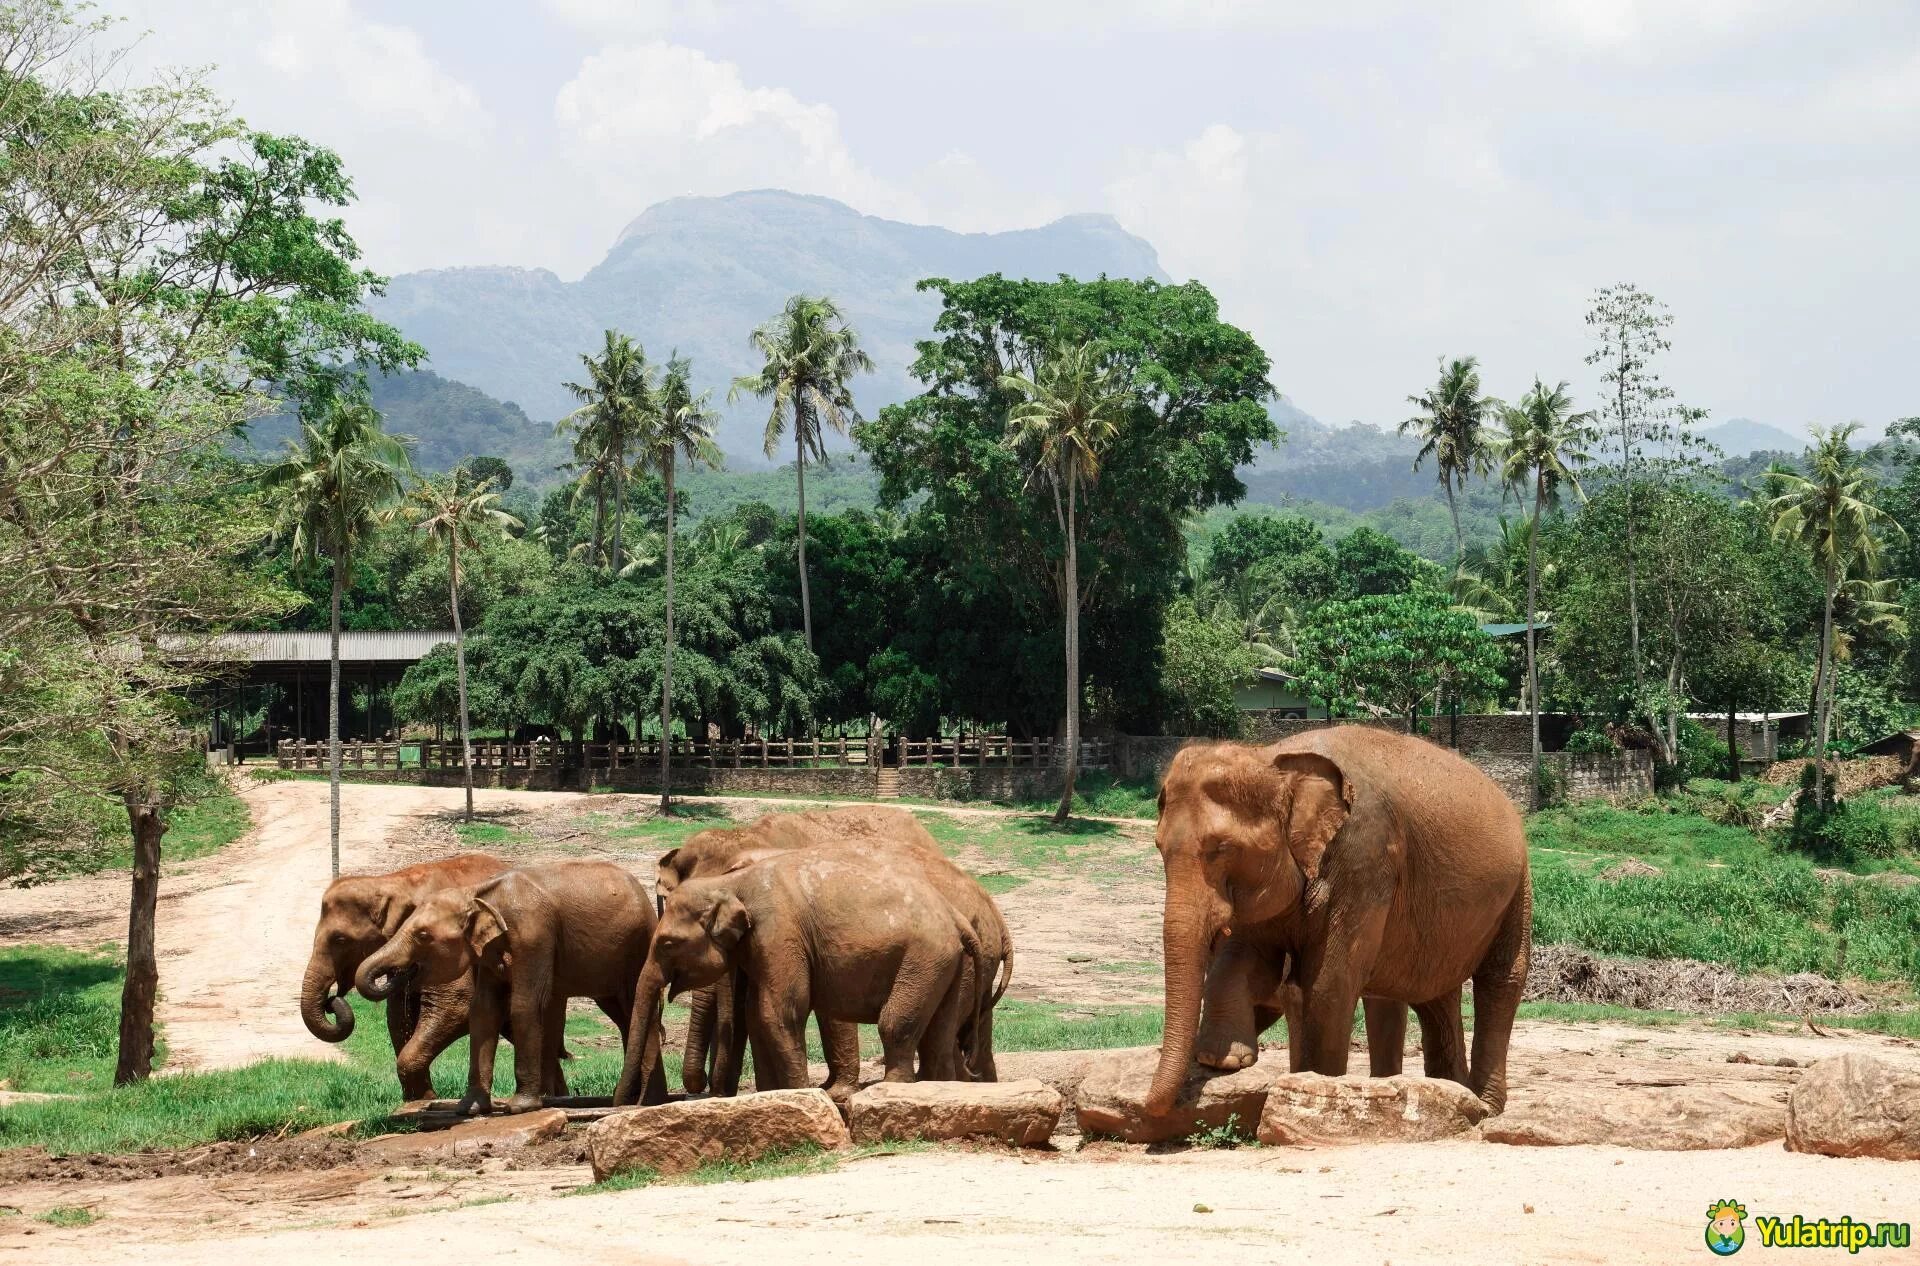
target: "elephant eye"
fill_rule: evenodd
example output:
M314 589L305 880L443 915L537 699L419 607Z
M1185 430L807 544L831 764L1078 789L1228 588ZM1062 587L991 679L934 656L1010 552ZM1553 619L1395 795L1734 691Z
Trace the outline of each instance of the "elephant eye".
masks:
M417 928L413 934L413 939L417 942L424 942L428 940L429 934L425 928Z

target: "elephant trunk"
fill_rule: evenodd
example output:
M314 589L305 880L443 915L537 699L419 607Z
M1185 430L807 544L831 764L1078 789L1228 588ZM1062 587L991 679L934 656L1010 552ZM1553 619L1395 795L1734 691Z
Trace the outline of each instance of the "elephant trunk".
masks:
M1150 1116L1164 1116L1173 1106L1191 1065L1213 937L1227 924L1222 912L1209 909L1205 897L1213 895L1207 890L1199 901L1170 885L1163 923L1163 942L1165 965L1165 1018L1160 1058L1144 1108Z
M702 1093L707 1087L707 1064L718 1012L716 1001L719 985L696 990L689 1001L689 1020L683 1055L681 1078L685 1090L689 1095Z
M364 960L355 975L355 986L365 998L376 1001L386 1000L398 985L398 978L408 966L390 944Z
M621 1075L615 1091L614 1102L617 1107L640 1104L643 1091L652 1081L661 1059L661 1014L666 981L664 973L655 962L649 961L640 975L636 989Z
M324 954L316 950L309 963L303 978L300 1000L300 1011L303 1022L312 1035L324 1041L336 1043L346 1040L354 1032L355 1016L347 1001L333 992L336 976L333 967Z

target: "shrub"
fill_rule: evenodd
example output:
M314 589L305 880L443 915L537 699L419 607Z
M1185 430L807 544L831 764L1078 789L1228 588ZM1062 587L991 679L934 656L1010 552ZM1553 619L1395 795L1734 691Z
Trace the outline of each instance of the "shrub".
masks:
M1564 748L1567 753L1601 755L1614 753L1618 748L1613 739L1603 731L1595 728L1582 728L1573 731L1567 738Z
M1820 772L1811 764L1803 772L1800 794L1789 831L1789 841L1795 849L1823 860L1845 863L1894 857L1899 849L1900 834L1892 817L1880 802L1858 797L1845 801L1835 798L1833 774ZM1816 777L1824 781L1825 804L1817 793Z
M1698 778L1718 778L1727 774L1728 754L1724 742L1699 723L1683 717L1678 723L1676 758L1672 764L1657 763L1655 770L1656 789L1666 790Z

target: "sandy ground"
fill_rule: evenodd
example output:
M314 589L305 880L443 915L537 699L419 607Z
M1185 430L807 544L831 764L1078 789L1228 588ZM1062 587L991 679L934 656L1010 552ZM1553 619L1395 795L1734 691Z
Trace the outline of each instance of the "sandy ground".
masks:
M1920 1221L1920 1166L1792 1155L1777 1143L1735 1151L1663 1154L1606 1147L1513 1148L1472 1140L1423 1145L1164 1153L1062 1137L1058 1154L941 1150L851 1160L832 1173L752 1183L564 1196L591 1179L585 1168L331 1169L17 1182L0 1192L0 1262L308 1260L346 1253L361 1259L673 1262L1132 1262L1148 1254L1186 1261L1215 1251L1335 1263L1668 1262L1699 1259L1707 1204L1733 1197L1756 1213ZM324 1058L337 1052L305 1034L291 1005L326 870L326 786L299 781L246 787L256 829L217 856L167 871L161 925L162 1012L175 1067L218 1067L278 1055ZM1839 1031L1760 1034L1700 1026L1656 1028L1527 1022L1515 1030L1513 1105L1569 1085L1634 1088L1741 1082L1784 1097L1803 1064L1852 1049L1920 1065L1916 1043ZM1099 878L1041 875L1000 898L1019 944L1015 996L1086 1002L1158 1001L1158 900L1148 833L1129 823ZM458 790L348 786L344 865L379 870L449 847ZM124 878L0 892L0 940L93 945L123 934ZM491 790L477 796L481 812L531 830L534 849L565 851L566 820L595 804L631 813L620 800ZM1004 1075L1070 1078L1082 1055L1054 1052L1003 1057ZM30 1216L55 1206L86 1207L101 1220L86 1228L53 1229ZM636 841L614 854L644 873L654 851ZM1801 1250L1795 1260L1839 1260L1842 1253ZM1869 1259L1920 1260L1918 1249Z

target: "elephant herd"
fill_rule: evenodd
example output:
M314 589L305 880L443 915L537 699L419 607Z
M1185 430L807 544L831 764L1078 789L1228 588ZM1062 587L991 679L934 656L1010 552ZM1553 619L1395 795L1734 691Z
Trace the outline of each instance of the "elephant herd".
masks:
M887 1079L995 1080L992 1013L1011 976L1012 937L991 897L903 810L856 807L825 812L769 814L748 827L704 830L659 859L653 900L629 873L603 862L567 862L517 869L475 853L382 875L338 879L327 889L300 1004L307 1027L323 1040L342 1041L354 1024L346 990L384 999L404 1096L430 1096L430 1062L463 1032L472 1032L467 1110L489 1112L494 1048L503 1034L515 1043L516 1110L564 1092L561 1040L566 1000L592 997L621 1030L625 1055L615 1103L663 1102L662 1000L695 991L681 1073L688 1093L735 1094L749 1048L759 1089L797 1088L808 1081L804 1025L816 1017L836 1100L858 1089L858 1023L878 1024ZM1168 1113L1195 1062L1230 1071L1258 1060L1261 1034L1284 1015L1293 1070L1345 1074L1356 1007L1364 1003L1373 1075L1399 1073L1408 1006L1420 1022L1425 1073L1466 1084L1496 1113L1505 1106L1507 1049L1530 955L1531 888L1522 820L1503 792L1473 764L1430 742L1369 727L1336 725L1265 746L1196 742L1178 752L1161 783L1156 840L1164 871L1165 1030L1145 1112ZM1471 981L1475 1022L1469 1052L1461 1012L1462 986Z
M615 1104L662 1103L667 1097L661 1054L662 1002L693 990L683 1081L689 1092L735 1093L749 1048L759 1090L797 1088L808 1082L804 1026L816 1016L829 1064L828 1093L843 1099L859 1087L858 1023L878 1024L888 1080L994 1078L991 1014L1011 976L1012 939L990 895L946 857L912 815L900 810L857 807L824 812L769 814L747 827L703 830L659 859L653 898L635 876L610 862L567 861L518 867L480 854L466 854L385 874L337 878L326 891L301 995L303 1021L322 1040L343 1041L355 1024L346 991L384 1001L404 1098L430 1098L432 1060L462 1034L470 1035L468 1079L461 1112L489 1113L498 1039L514 1043L515 1091L506 1109L521 1111L568 1092L562 1067L565 1008L571 998L591 998L619 1029L625 1054Z

